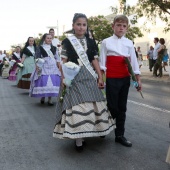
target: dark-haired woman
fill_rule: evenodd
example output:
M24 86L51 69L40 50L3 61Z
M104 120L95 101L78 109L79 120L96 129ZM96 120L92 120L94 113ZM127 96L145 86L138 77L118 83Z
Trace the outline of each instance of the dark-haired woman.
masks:
M16 81L17 80L17 76L16 75L18 70L17 63L21 63L21 55L20 50L21 52L21 47L17 46L14 53L12 54L12 58L11 58L14 64L12 66L9 73L9 80L12 81Z
M82 151L84 142L83 138L90 137L104 136L110 133L114 128L114 122L110 114L107 109L103 95L101 89L104 88L104 84L98 61L96 57L97 52L94 44L94 40L85 35L88 31L87 22L87 16L79 13L74 15L73 21L73 25L74 35L67 38L63 40L62 45L62 50L61 55L63 63L71 62L73 66L73 64L79 65L81 67L80 70L73 80L69 89L63 97L62 92L62 87L65 85L62 83L59 97L57 98L57 102L56 111L57 115L56 124L54 130L53 137L64 139L75 139L75 143L77 151ZM64 79L64 73L62 79ZM61 96L63 100L61 101Z
M33 72L31 76L30 95L32 97L38 97L42 99L40 101L43 105L45 101L45 97L48 97L48 105L50 106L54 105L53 104L51 100L51 97L55 97L58 96L60 84L60 78L61 74L59 70L60 58L57 51L57 48L52 45L52 38L50 34L44 34L41 40L40 45L37 49L36 52L35 57L36 55L36 68L34 72Z
M25 42L25 47L23 49L21 53L21 63L23 63L23 68L19 68L21 69L18 71L17 79L18 79L17 83L17 87L20 88L25 89L29 89L30 87L30 77L35 68L35 61L34 57L35 55L36 45L33 37L29 37L26 43Z
M157 52L158 52L158 55L156 63L154 65L153 76L155 77L159 77L157 76L162 77L162 65L163 57L165 54L167 50L165 44L164 46L165 42L164 38L160 38L159 43L161 44L160 47ZM159 69L159 74L157 74L157 72Z

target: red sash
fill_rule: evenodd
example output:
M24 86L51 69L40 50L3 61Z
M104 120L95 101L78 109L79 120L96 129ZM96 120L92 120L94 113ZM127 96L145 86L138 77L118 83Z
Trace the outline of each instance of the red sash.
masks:
M107 67L106 72L106 77L109 78L122 78L130 76L128 69L128 67L125 61L124 57L120 56L107 56L106 67Z

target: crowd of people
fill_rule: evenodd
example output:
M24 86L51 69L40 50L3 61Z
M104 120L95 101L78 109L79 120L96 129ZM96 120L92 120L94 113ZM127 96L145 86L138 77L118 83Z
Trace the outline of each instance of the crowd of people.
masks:
M147 57L149 64L149 68L150 72L153 72L153 77L162 77L163 75L163 68L165 72L167 72L166 67L168 64L169 57L166 46L165 45L165 39L163 38L158 39L160 38L155 37L154 40L155 47L151 46L147 52ZM136 51L137 61L138 59L139 68L141 68L143 64L143 56L141 51L140 46L138 46Z
M153 76L156 77L162 77L163 75L163 67L165 72L166 70L166 68L165 68L168 64L169 55L168 54L167 49L165 45L165 41L164 38L160 38L160 39L156 37L157 38L154 38L155 47L154 48L151 46L149 51L148 52L149 66L150 71L152 71L152 67L153 69Z
M48 98L48 105L53 107L52 97L56 97L56 122L53 133L53 137L61 139L73 139L75 142L75 147L77 151L83 151L86 137L98 137L105 138L113 129L115 132L115 142L119 143L127 147L131 147L132 143L124 137L127 105L127 101L132 72L135 74L137 85L137 91L141 90L140 70L133 43L132 41L125 37L129 23L128 18L124 15L117 15L114 19L112 26L114 32L113 36L107 38L102 41L99 58L99 51L94 38L93 34L89 34L88 25L88 20L85 14L80 13L76 13L73 18L72 24L73 34L62 41L62 48L59 49L60 43L58 39L54 38L54 29L50 29L49 33L45 33L42 37L40 44L35 44L35 41L33 37L28 37L28 38L23 49L17 46L10 59L8 55L0 53L5 56L0 58L1 62L2 77L6 77L11 81L15 81L18 88L29 89L29 96L39 98L41 104L45 104L45 98ZM132 70L130 72L127 64L126 59L131 63ZM106 89L106 99L103 94L103 89ZM138 49L138 56L141 56L140 49ZM104 78L105 77L106 81L104 84Z

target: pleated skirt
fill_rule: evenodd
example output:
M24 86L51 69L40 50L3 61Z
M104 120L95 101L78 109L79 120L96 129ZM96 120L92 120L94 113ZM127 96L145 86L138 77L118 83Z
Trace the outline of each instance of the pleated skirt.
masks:
M60 88L59 96L57 97L56 114L56 124L54 128L53 137L63 139L68 138L72 139L88 137L104 136L110 133L115 127L115 122L107 108L105 99L101 90L98 88L96 80L94 78L87 69L83 66L78 74L73 81L71 87L67 91L64 97L62 102L60 102L60 97L62 93L62 88Z

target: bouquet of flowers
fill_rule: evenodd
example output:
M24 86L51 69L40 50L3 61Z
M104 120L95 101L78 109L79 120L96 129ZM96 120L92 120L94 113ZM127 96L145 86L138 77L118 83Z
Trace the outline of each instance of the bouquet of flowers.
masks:
M126 62L128 66L128 70L131 75L133 83L133 86L137 88L139 87L137 86L139 86L134 73L132 67L128 58L126 56L125 58L125 62ZM144 98L141 90L139 91L140 93L142 98Z
M63 100L63 98L65 94L68 90L69 86L70 87L73 80L80 70L80 66L79 66L76 64L72 62L69 62L62 64L62 69L64 77L63 82L65 86L64 87L62 91L62 94L60 98L60 102L64 101Z
M23 68L25 66L21 63L17 63L17 65L19 68Z
M45 62L45 60L41 58L38 58L38 60L37 58L35 62L39 69L38 74L38 76L41 76L42 69L43 65Z
M15 60L11 60L10 63L11 68L12 67L16 61Z

